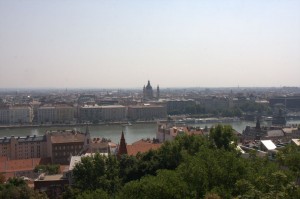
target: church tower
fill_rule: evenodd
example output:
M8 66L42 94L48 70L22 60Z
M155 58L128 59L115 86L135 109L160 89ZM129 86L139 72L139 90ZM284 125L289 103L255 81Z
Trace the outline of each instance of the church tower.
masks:
M157 96L156 94L157 100L159 100L160 96L159 84L157 87Z
M85 132L84 147L86 149L88 149L90 144L91 139L90 134L89 127L87 123Z
M122 132L120 142L118 150L117 156L120 158L122 155L127 154L127 150L126 143L123 131Z
M255 126L256 130L261 130L260 121L260 120L257 116L256 127Z

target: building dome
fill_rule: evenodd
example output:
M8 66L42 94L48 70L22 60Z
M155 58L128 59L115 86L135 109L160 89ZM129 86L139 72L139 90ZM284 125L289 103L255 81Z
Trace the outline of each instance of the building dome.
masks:
M152 87L149 80L148 79L148 83L146 87L147 90L152 89Z

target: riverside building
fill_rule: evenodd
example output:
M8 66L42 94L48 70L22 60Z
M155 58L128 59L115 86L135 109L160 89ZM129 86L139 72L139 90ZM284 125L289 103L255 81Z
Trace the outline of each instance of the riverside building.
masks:
M37 115L38 113L38 122L41 123L69 123L73 121L74 121L74 109L72 106L65 104L57 104L51 105L47 104L49 105L44 105L38 108Z
M128 119L133 120L149 120L165 118L167 117L167 110L165 106L161 105L157 105L143 104L144 105L129 106L128 109Z
M78 154L82 151L89 148L90 140L90 136L89 132L83 133L73 130L64 130L60 131L47 131L45 135L41 136L35 136L17 137L13 136L0 138L0 157L5 158L11 160L23 159L36 158L51 158L52 163L59 164L69 164L69 156Z
M102 121L122 121L126 119L126 107L121 105L116 105L100 106L96 104L97 105L85 105L81 107L80 108L79 113L80 111L80 120L83 121L95 122Z
M13 124L11 125L18 124L31 124L33 120L33 109L28 105L2 105L0 108L0 123L3 124Z

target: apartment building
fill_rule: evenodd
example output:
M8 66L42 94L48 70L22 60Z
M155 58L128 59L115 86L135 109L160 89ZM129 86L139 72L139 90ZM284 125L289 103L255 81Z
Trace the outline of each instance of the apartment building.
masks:
M0 124L28 124L32 123L33 119L33 110L31 106L27 105L1 105L0 108Z
M158 118L166 118L167 116L167 110L165 106L161 105L153 105L145 104L143 105L129 106L128 109L128 119L133 120L152 120Z
M1 105L0 108L0 124L9 124L9 106L5 105Z
M37 112L38 118L38 122L41 123L69 123L73 121L74 119L74 109L72 106L64 104L58 104L52 105L46 104L48 105L44 105L38 108Z
M53 165L54 164L68 164L70 160L69 158L73 155L77 155L78 154L85 149L89 147L86 146L88 145L90 141L90 137L89 133L82 133L78 131L72 130L65 130L63 131L50 131L46 132L47 142L47 149L48 157L51 157Z
M88 121L92 122L97 121L121 121L126 119L126 107L121 105L110 105L106 106L92 105L85 105L81 107L80 108L80 120L83 121Z
M0 138L0 156L3 157L7 157L7 158L12 160L17 159L40 158L48 157L46 142L47 144L46 137L44 136L37 136L33 135L35 136L17 137L13 136Z

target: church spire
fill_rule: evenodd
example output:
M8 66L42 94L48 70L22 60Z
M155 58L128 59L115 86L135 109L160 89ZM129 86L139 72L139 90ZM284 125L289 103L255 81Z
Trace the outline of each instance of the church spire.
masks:
M90 141L91 139L89 129L89 127L87 123L85 132L84 147L86 149L88 149L90 145Z
M86 135L90 134L89 129L89 127L87 123L85 133Z
M157 84L157 97L156 95L157 99L158 101L160 97L160 95L159 84L158 86Z
M259 130L261 129L260 122L259 118L257 117L256 125L256 129Z
M127 154L127 150L126 143L123 131L122 132L120 142L118 151L118 155L117 153L118 157L119 157L125 154Z

